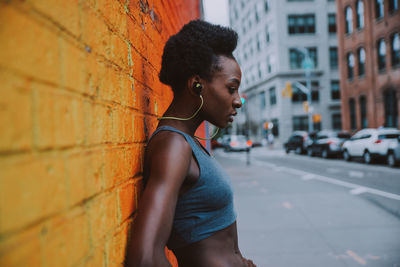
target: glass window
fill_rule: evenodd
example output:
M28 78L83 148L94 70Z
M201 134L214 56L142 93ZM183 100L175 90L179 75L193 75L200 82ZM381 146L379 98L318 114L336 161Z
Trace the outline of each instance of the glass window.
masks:
M376 19L378 19L383 18L384 14L384 0L375 0L375 11Z
M340 85L338 80L334 80L332 81L331 82L331 99L334 100L340 99Z
M358 0L357 3L356 7L357 9L357 16L356 25L357 29L361 29L364 28L364 5L362 0Z
M351 80L354 78L354 57L353 53L349 52L351 53L348 53L346 57L347 61L347 67L348 75L348 79Z
M355 100L352 98L350 98L349 101L349 108L350 122L350 126L352 130L355 130L357 126L356 125L356 117Z
M290 68L293 69L299 69L303 67L302 65L304 57L304 54L296 49L292 48L288 50L290 51L289 52ZM314 63L314 67L317 67L318 62L317 53L317 48L313 47L309 47L311 48L307 48L309 54Z
M294 116L292 119L293 127L293 131L302 130L308 130L308 117L306 116Z
M273 125L273 129L272 127L271 131L274 136L279 136L279 120L277 119L272 119L271 121Z
M377 49L378 49L377 53L378 57L378 70L381 72L385 70L386 64L386 45L384 39L380 39L378 42Z
M352 8L349 6L348 5L345 9L345 33L347 34L351 34L353 30L353 21Z
M271 104L271 106L276 104L277 102L276 93L276 89L275 87L271 87L269 90L270 106Z
M399 0L389 0L389 13L393 13L399 10Z
M398 115L397 100L396 91L394 90L387 90L384 92L384 96L385 116L385 126L388 127L393 127L397 128L398 126Z
M264 110L266 106L265 91L261 91L263 92L260 92L259 96L260 102L260 109L263 110Z
M360 108L360 116L361 128L367 128L368 124L367 119L367 108L366 97L364 96L360 96L359 100Z
M328 32L331 33L336 33L336 15L334 14L328 14Z
M267 72L270 73L272 72L272 69L271 56L267 56Z
M391 61L392 67L399 67L400 65L400 34L398 33L396 33L391 36Z
M338 51L337 47L331 47L329 48L329 52L330 68L333 69L337 69L338 67Z
M315 15L313 14L307 14L303 15L288 15L288 33L291 34L304 34L315 33Z
M365 64L366 56L365 49L361 47L357 50L358 64L358 76L364 76L365 74Z
M292 103L301 102L307 101L307 95L302 91L296 87L293 87L292 92ZM312 102L318 102L319 100L319 82L317 81L311 81L311 98ZM301 84L305 86L307 86L305 81L300 81Z
M270 27L266 26L266 42L267 44L270 43L270 35L269 28Z
M341 130L342 126L341 128L341 114L339 113L337 114L332 114L332 129L335 130Z
M268 12L269 8L269 0L264 0L264 8L265 12Z

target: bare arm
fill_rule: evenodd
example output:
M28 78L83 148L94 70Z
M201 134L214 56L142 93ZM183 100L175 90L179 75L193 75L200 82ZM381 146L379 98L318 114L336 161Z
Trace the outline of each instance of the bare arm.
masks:
M146 159L150 161L148 167L150 171L146 187L141 198L136 219L131 236L131 240L127 252L127 266L170 266L168 261L165 256L164 249L169 237L172 227L176 204L180 188L187 175L192 155L191 147L181 135L169 132L161 132L154 137L148 149L149 157Z

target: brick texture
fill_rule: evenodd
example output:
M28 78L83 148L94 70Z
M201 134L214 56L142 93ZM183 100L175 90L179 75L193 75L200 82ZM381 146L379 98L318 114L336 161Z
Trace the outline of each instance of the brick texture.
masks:
M200 16L200 0L157 1L153 0L73 0L69 1L49 0L0 1L0 77L1 81L0 100L0 246L0 266L106 266L123 266L128 234L132 225L143 188L142 175L142 161L145 143L157 124L156 116L160 116L172 99L172 92L158 81L162 49L168 37L179 30L183 24ZM173 266L178 266L174 255L166 249L166 254Z

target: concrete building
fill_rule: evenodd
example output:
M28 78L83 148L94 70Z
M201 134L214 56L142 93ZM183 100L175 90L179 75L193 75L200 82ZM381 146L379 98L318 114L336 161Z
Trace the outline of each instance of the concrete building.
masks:
M400 23L399 0L337 0L338 14L339 59L341 83L343 125L344 129L353 131L368 127L378 127L383 126L399 128L400 92Z
M341 129L339 78L337 55L336 20L336 1L322 0L287 0L283 1L273 0L229 0L230 13L230 26L239 33L239 44L235 54L241 66L243 74L240 92L247 96L247 100L234 128L234 132L249 133L255 141L259 141L267 135L264 127L265 123L273 124L271 131L275 136L275 140L285 141L294 130L308 130L308 118L303 106L306 96L294 87L292 98L282 96L282 91L285 87L286 82L306 82L302 66L304 54L296 49L307 48L315 66L312 72L312 103L313 113L321 115L322 121L313 124L316 129Z

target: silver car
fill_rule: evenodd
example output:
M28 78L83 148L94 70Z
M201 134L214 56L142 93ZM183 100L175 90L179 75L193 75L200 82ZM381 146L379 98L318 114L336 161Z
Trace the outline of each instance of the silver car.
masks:
M388 152L386 159L387 159L387 164L392 167L398 166L400 163L400 136L397 140L397 145L392 148L389 149Z
M226 135L222 137L222 144L224 148L225 151L249 151L252 146L252 145L251 141L247 139L244 135Z

